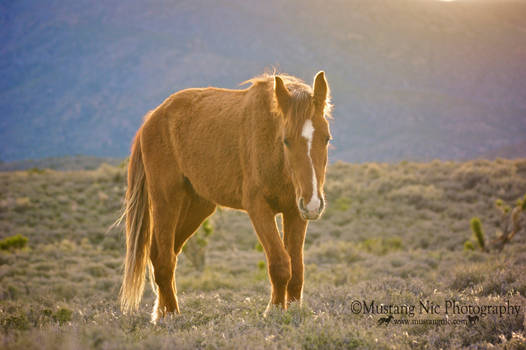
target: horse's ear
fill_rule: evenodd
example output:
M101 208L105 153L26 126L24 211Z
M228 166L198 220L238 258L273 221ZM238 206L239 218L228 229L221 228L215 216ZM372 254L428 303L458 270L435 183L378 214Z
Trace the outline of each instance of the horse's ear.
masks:
M290 98L290 94L285 85L283 81L279 76L275 76L274 83L274 90L278 104L279 108L280 108L284 115L286 115L289 105Z
M325 103L327 98L328 92L328 85L326 80L324 71L319 71L315 77L313 87L313 91L314 91L313 95L314 103L318 106L324 106Z

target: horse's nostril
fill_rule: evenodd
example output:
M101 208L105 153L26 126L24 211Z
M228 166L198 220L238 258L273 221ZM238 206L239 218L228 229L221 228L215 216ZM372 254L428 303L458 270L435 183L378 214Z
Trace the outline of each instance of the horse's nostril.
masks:
M300 198L299 201L299 208L303 211L305 211L304 205L303 198Z

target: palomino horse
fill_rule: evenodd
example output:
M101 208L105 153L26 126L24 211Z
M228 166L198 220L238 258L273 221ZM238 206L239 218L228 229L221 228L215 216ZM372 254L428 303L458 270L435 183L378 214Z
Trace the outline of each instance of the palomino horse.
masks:
M329 88L323 71L316 75L312 88L296 78L284 75L265 75L248 80L250 87L243 90L231 90L215 88L189 89L180 91L170 96L158 107L147 115L133 142L128 170L128 188L126 194L126 253L124 277L121 292L121 306L125 312L137 308L143 293L146 266L151 268L156 286L157 297L152 316L154 322L168 313L179 312L175 283L175 272L177 257L184 244L206 218L213 213L217 205L247 211L265 252L272 289L270 303L285 308L291 301L301 301L304 275L303 248L308 221L319 218L325 207L323 192L330 136L328 119L330 111ZM282 240L276 224L275 216L282 213L284 232Z

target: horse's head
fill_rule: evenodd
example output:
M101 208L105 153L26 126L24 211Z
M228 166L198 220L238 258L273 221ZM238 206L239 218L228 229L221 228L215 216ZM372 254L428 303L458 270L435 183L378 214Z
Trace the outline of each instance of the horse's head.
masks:
M330 111L329 88L323 70L316 75L312 88L300 82L284 80L275 75L274 88L277 105L284 119L282 138L286 168L290 175L296 194L296 203L302 216L306 220L315 220L320 217L325 207L325 203L323 191L328 154L328 147L331 136L326 114Z

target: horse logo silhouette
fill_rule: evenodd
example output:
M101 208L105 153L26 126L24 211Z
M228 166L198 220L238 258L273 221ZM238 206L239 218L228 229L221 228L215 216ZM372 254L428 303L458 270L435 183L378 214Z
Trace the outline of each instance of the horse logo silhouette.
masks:
M392 314L387 317L383 317L379 319L377 324L378 324L379 327L381 325L384 324L387 326L393 318Z
M468 320L470 326L475 324L475 323L479 321L479 316L475 315L476 316L471 316L469 315L467 316Z

